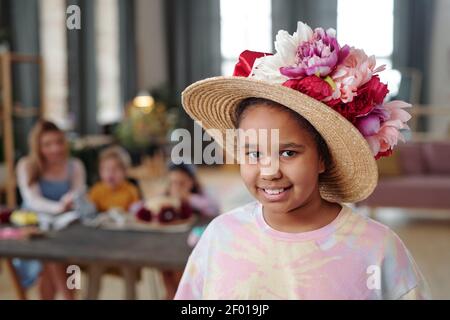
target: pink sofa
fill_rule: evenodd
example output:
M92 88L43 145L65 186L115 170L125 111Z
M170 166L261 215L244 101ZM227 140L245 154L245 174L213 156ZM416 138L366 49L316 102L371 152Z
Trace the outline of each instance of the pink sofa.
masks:
M367 199L357 204L358 206L363 205L371 207L396 207L419 208L450 209L450 141L448 142L438 142L416 143L410 142L398 145L397 150L397 154L394 158L396 170L398 172L389 176L380 175L379 183L372 195Z

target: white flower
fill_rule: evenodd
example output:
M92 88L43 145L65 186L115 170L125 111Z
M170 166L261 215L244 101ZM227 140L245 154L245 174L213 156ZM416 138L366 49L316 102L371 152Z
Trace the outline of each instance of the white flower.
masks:
M254 77L255 79L264 80L273 83L283 83L289 79L289 78L281 74L279 70L282 67L292 66L296 64L297 56L297 49L301 43L311 40L314 31L306 24L299 21L297 25L297 31L291 36L286 30L280 30L276 36L275 47L276 53L273 55L263 57L256 59L250 77Z

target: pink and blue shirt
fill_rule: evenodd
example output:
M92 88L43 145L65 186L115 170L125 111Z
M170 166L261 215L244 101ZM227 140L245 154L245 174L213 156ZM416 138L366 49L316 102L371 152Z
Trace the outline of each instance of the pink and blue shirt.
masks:
M329 224L319 229L301 233L289 233L278 231L270 227L265 221L261 203L254 202L217 217L209 225L191 254L176 294L175 299L426 299L430 298L428 287L422 275L408 250L398 236L387 227L355 212L345 204L336 218Z

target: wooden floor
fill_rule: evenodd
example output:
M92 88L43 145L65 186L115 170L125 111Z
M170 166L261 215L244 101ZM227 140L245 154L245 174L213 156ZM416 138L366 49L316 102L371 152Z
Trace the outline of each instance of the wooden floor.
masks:
M389 208L377 209L375 218L381 222L391 227L400 237L409 249L429 284L434 299L450 299L450 211L422 210L410 210ZM216 170L212 169L200 170L199 174L204 184L208 186L208 190L214 195L221 195L220 200L223 212L252 200L240 179L238 171L233 168L224 170ZM122 281L119 277L111 276L104 276L100 299L122 299L124 294ZM16 299L6 268L2 267L0 273L0 300L7 299ZM150 281L152 270L145 270L137 290L139 299L148 299L152 297L151 292ZM78 293L78 297L83 297L86 280L83 275L81 289ZM32 288L29 293L30 299L38 299L36 288ZM164 292L159 281L158 286L159 298L164 297ZM366 214L365 210L361 209L361 214Z

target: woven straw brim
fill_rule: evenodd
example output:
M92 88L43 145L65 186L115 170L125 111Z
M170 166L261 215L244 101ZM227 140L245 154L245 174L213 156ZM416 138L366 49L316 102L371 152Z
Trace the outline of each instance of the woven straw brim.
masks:
M184 109L195 121L200 122L202 126L222 147L234 145L234 141L222 141L225 136L225 130L235 128L234 123L235 108L244 99L252 97L269 99L285 106L297 112L312 124L325 140L332 156L332 164L322 176L319 181L319 187L322 198L332 202L357 202L365 199L371 194L376 186L378 178L378 172L376 162L366 141L357 129L346 119L327 105L297 91L278 84L270 84L263 81L242 77L215 77L196 82L185 89L182 95L182 101ZM235 150L225 150L233 154Z

